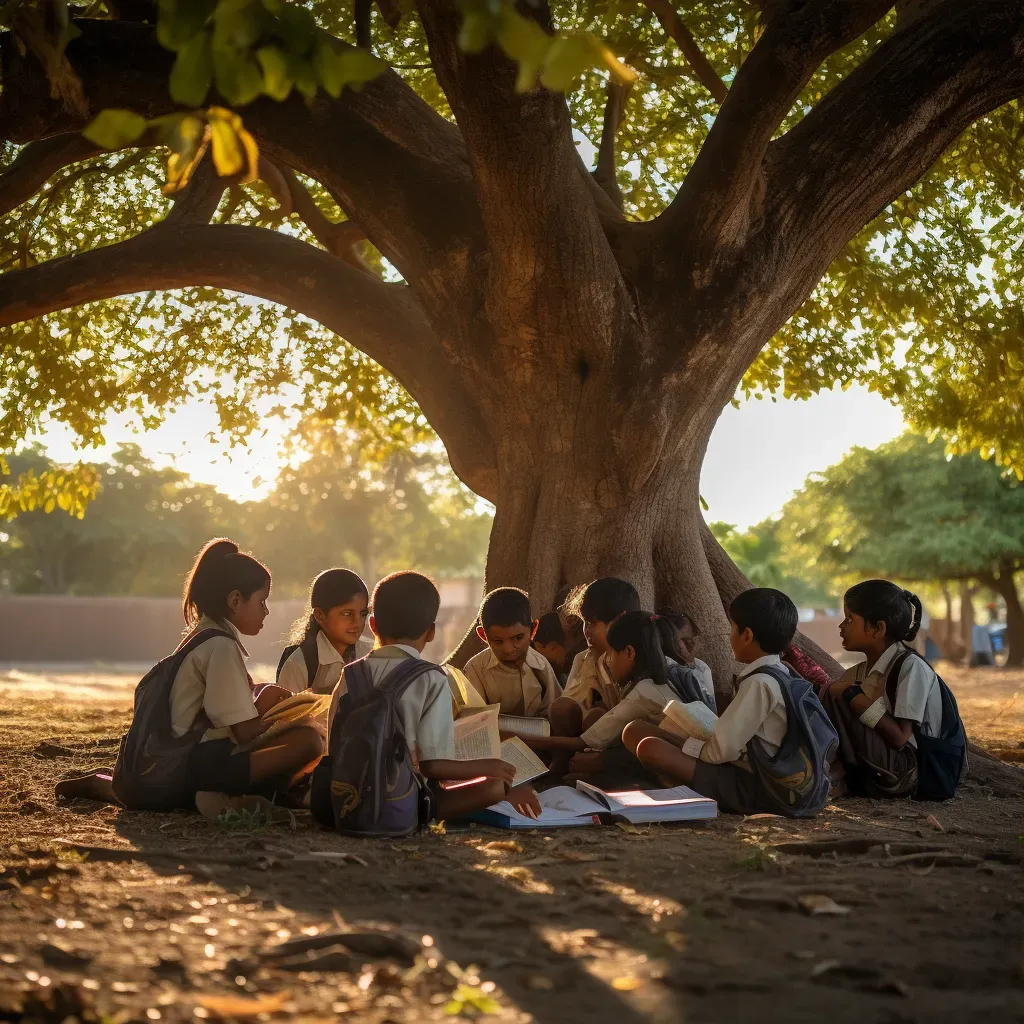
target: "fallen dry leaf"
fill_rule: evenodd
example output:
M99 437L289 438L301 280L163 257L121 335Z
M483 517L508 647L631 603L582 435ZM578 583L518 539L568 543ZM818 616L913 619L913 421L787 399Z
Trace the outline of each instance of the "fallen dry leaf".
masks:
M497 840L483 844L480 849L486 851L501 851L519 853L523 853L524 849L521 844L513 840Z
M216 1016L222 1018L254 1017L264 1013L275 1013L281 1011L291 994L288 990L276 993L250 998L236 996L198 995L194 997L197 1004Z
M934 815L927 815L926 824L933 828L936 831L944 833L946 831L942 825Z
M851 913L851 908L837 903L829 896L822 894L806 894L796 897L800 907L812 916L827 915L839 916Z
M641 830L631 823L625 822L616 822L617 827L628 834L644 836L648 835L649 830Z
M611 987L617 991L632 991L640 988L643 984L643 980L632 976L624 976L613 979Z

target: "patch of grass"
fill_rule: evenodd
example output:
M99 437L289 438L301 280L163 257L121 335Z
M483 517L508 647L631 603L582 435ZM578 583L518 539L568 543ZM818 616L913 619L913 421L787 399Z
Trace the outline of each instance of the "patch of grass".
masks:
M736 860L736 866L745 870L756 871L765 871L779 862L779 855L765 844L758 842L750 842L751 850Z
M272 809L265 810L258 807L253 810L243 809L239 810L233 809L226 810L215 819L215 824L228 831L234 831L250 833L259 833L268 830L274 822L274 814Z

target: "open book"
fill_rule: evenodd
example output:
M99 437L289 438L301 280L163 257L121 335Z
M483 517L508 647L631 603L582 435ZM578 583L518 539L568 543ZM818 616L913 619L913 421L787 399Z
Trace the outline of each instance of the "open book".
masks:
M247 743L235 745L234 752L261 749L283 732L300 724L316 724L326 729L326 716L329 711L333 696L331 693L319 694L307 689L282 700L262 716L263 721L269 723L269 728Z
M498 727L500 732L528 738L535 737L545 738L550 736L550 722L545 718L498 714Z
M452 699L453 717L457 719L464 714L470 714L487 706L486 702L478 692L465 674L459 669L451 665L444 665L443 670L447 676Z
M692 737L704 742L710 741L718 718L716 714L702 702L698 701L687 703L671 700L664 709L665 718L661 725L668 731L684 737Z
M498 705L491 705L463 715L455 721L455 756L459 761L482 758L498 758L512 764L517 770L512 785L518 785L530 781L547 771L547 767L520 738L513 737L504 741L500 741Z
M542 813L535 819L519 814L507 800L468 815L471 820L508 829L562 828L622 821L634 823L699 820L717 817L717 803L684 786L664 790L607 792L579 781L576 788L556 787L538 795Z

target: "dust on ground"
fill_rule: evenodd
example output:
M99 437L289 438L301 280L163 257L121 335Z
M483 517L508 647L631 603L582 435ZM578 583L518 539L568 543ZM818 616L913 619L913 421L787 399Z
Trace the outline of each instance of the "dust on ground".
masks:
M591 1022L823 1021L889 1024L970 1020L1023 1021L1020 858L1022 770L976 756L971 778L949 804L844 800L810 822L725 816L707 824L622 828L611 826L526 834L473 827L393 842L345 840L298 817L293 826L238 822L233 829L187 814L137 814L86 802L56 807L51 788L63 776L111 761L129 716L132 677L117 669L0 674L0 1015L18 999L53 1019L167 1021L234 1019L377 1022L442 1020L452 1011L496 1021ZM974 740L1011 757L1024 739L1024 673L943 667ZM300 939L317 948L276 951L275 945ZM784 849L792 843L812 843L819 857ZM323 936L347 931L339 943Z

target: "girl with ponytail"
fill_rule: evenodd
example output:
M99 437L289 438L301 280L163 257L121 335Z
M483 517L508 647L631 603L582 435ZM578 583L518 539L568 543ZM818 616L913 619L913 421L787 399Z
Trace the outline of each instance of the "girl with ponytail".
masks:
M938 737L943 730L942 683L927 661L909 647L921 626L922 604L916 595L887 580L871 579L851 587L844 596L844 619L839 628L844 650L865 655L865 660L847 670L822 696L822 702L840 737L841 770L833 774L844 777L847 790L875 797L900 797L913 795L918 785L918 737Z
M241 637L259 634L267 617L272 575L254 556L241 552L234 542L220 537L207 543L197 556L184 586L182 609L187 631L179 649L191 645L176 671L169 693L171 735L177 740L189 735L202 736L188 757L186 789L190 797L209 794L202 809L225 808L225 799L251 792L253 787L287 789L290 783L315 764L323 752L323 732L308 719L277 735L271 747L238 751L236 747L258 746L258 737L270 727L261 716L289 693L273 685L255 688L245 666L246 653Z
M278 668L277 683L294 693L309 687L320 693L332 692L341 677L345 665L369 653L372 645L362 638L368 615L369 595L365 584L356 573L344 568L333 568L321 572L311 584L309 613L298 620L293 628L289 646L285 648Z

